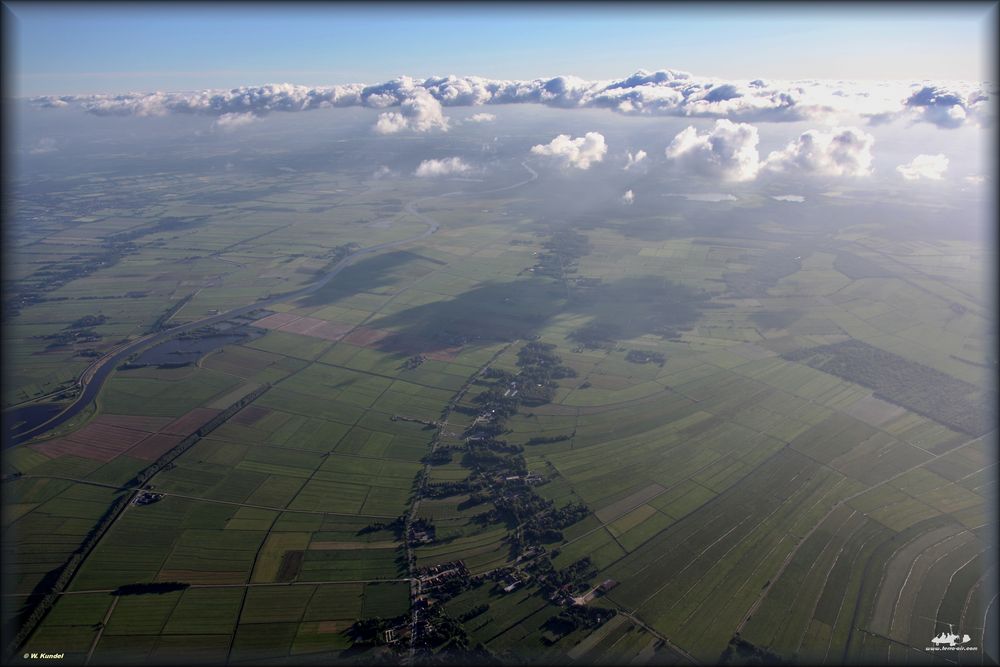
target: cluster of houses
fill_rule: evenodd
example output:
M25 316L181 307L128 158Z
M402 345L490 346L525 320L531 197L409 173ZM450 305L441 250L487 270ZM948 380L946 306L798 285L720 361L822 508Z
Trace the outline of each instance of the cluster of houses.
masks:
M156 502L162 499L163 494L146 491L140 491L132 501L136 505L148 505Z
M465 581L470 578L470 573L463 560L457 560L428 567L421 570L418 575L420 590L424 591L431 590L449 580L458 579Z

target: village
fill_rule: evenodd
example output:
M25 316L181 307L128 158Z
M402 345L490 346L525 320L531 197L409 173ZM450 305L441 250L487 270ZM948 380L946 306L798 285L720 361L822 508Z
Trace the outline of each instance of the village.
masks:
M424 460L429 465L447 464L458 454L462 465L472 471L463 481L430 482L422 478L419 487L424 498L437 499L468 494L467 504L493 506L474 516L477 523L486 525L500 523L508 525L507 543L511 553L507 565L473 575L462 559L415 569L412 584L411 614L393 619L359 621L352 630L356 641L365 640L401 652L409 645L413 650L434 653L443 649L472 651L465 656L481 660L489 655L483 647L469 649L467 635L461 624L489 611L489 602L480 604L456 619L445 613L445 603L471 589L489 585L489 597L506 596L534 585L538 595L563 609L548 622L545 638L551 644L579 627L597 627L615 615L615 609L587 606L617 585L613 578L591 585L597 571L587 556L559 570L551 562L558 552L545 546L562 540L562 531L588 515L588 508L579 502L560 507L536 493L535 488L548 483L547 475L527 470L522 446L502 439L506 419L516 413L520 405L539 405L549 401L557 388L556 379L576 375L572 369L562 365L553 345L530 341L518 352L518 374L488 366L477 383L487 387L472 400L477 405L472 423L460 434L461 444L438 444ZM410 550L438 542L437 533L432 519L412 518L403 537ZM394 414L393 421L419 421L431 428L442 424ZM399 531L407 524L401 517L391 525ZM569 439L570 434L553 439Z

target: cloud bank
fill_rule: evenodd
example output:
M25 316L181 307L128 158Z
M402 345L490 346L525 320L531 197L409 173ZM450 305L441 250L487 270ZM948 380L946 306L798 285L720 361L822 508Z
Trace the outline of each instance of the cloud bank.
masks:
M420 81L406 76L375 85L353 84L318 87L278 84L192 92L158 92L115 95L52 96L31 99L35 106L54 108L75 105L94 115L158 116L173 113L217 116L246 113L261 116L274 112L296 112L322 108L359 106L380 109L399 107L399 111L386 111L378 120L377 131L387 133L410 130L446 129L447 124L440 107L475 107L487 105L533 103L558 108L603 108L629 115L724 118L738 122L825 121L840 115L861 116L873 124L904 117L946 128L991 123L996 92L982 84L965 82L917 83L896 82L788 81L734 81L697 76L681 71L667 69L650 72L642 70L624 79L591 81L569 76L523 80L502 80L471 76L431 77Z
M913 158L909 163L897 166L896 171L900 173L903 178L907 180L917 180L921 179L942 180L949 163L948 158L943 154L930 155L924 154L920 154Z
M422 161L414 173L415 176L425 178L468 173L473 170L471 166L458 157L451 157L442 159L430 159Z
M531 153L537 155L556 158L563 166L586 170L594 163L598 163L602 161L607 151L607 147L604 136L597 132L588 132L582 137L572 138L566 134L560 134L549 143L536 145L531 148Z

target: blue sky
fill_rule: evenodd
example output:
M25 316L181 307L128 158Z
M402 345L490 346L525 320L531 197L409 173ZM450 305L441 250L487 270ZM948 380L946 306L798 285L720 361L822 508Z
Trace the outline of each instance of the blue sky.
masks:
M703 75L734 78L935 79L992 79L986 68L986 48L995 35L987 29L996 19L996 3L863 5L731 4L544 5L384 4L306 4L293 6L246 3L200 5L180 3L170 5L7 2L14 15L14 95L201 89L285 81L309 85L383 81L398 75L480 75L493 78L531 78L570 73L584 78L618 78L640 69L675 68Z

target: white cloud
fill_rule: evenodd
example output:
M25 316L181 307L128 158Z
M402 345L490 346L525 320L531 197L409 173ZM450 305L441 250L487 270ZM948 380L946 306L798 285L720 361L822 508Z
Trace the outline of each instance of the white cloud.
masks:
M969 123L974 124L986 124L987 108L990 100L985 91L979 90L965 93L942 86L925 85L911 94L904 102L904 106L911 112L911 119L928 122L942 128L957 128Z
M424 89L415 89L409 97L400 103L400 112L387 112L380 114L374 129L378 134L390 134L405 130L412 130L418 132L425 132L435 128L446 132L448 128L448 120L443 114L443 109L439 101Z
M375 171L371 177L375 179L380 179L388 176L392 174L392 170L388 166L384 165L380 165Z
M464 174L472 171L472 167L466 163L459 157L451 157L442 159L430 159L422 161L414 173L417 177L436 177L455 174Z
M631 205L635 201L635 197L633 191L629 188L623 195L621 199L623 203L627 205Z
M979 175L971 175L964 177L965 181L973 185L979 185L983 184L986 180L985 176Z
M44 154L55 152L58 150L57 145L55 140L48 137L46 137L39 140L35 147L31 148L28 153L33 155Z
M917 180L922 178L933 180L941 180L948 167L949 161L947 157L943 154L930 155L924 154L920 154L915 157L907 164L897 166L896 169L905 180Z
M322 108L356 106L380 109L399 107L399 111L389 111L378 120L383 131L445 129L446 121L438 108L425 102L429 98L446 107L523 103L536 103L558 108L604 108L630 115L727 118L732 120L758 122L810 120L864 116L874 123L905 117L945 128L973 122L983 125L993 116L990 106L997 94L980 84L965 82L914 83L884 82L726 80L692 75L672 69L653 72L640 71L623 79L590 81L570 76L528 80L498 80L474 76L419 79L401 77L375 85L353 84L319 87L277 84L195 92L159 92L116 95L53 96L33 98L33 104L40 107L79 106L91 114L152 116L170 113L191 113L215 116L233 113L251 113L260 116L276 111L295 112Z
M725 119L716 121L713 129L705 133L698 133L694 126L690 126L676 135L665 151L666 156L676 164L703 175L733 181L747 181L755 178L759 169L759 158L757 147L759 139L757 129L751 125L743 123L737 124Z
M588 132L582 137L572 138L566 134L560 134L549 143L536 145L531 148L532 154L557 158L563 166L586 170L594 163L598 163L602 161L607 151L607 146L603 135L597 132Z
M465 119L468 121L478 123L487 122L491 122L495 120L496 116L490 113L477 113Z
M218 117L214 124L216 128L229 131L249 124L255 121L258 118L253 114L248 112L246 113L230 113L224 114Z
M806 172L819 175L860 177L870 175L872 168L874 137L852 126L847 128L835 128L828 132L820 130L809 130L803 133L796 139L788 143L784 149L770 153L763 166L769 170L781 172L786 171Z
M636 167L646 159L647 153L643 150L639 150L635 153L629 152L626 153L627 162L624 168L626 171Z

